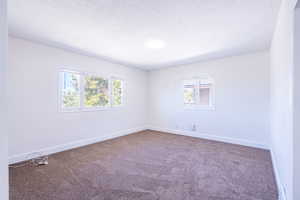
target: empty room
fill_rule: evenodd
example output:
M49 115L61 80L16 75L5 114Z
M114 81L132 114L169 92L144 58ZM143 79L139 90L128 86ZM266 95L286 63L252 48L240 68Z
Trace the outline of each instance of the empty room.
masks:
M300 200L299 146L300 114L300 70L296 67L300 61L300 4L295 0L130 0L0 0L0 104L1 108L0 161L0 200Z

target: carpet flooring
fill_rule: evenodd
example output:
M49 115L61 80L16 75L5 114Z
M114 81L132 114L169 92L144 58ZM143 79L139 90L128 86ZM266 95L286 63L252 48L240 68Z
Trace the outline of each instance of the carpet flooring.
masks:
M28 166L10 169L10 200L17 200L277 200L277 190L269 151L242 146L153 131L144 131L138 133L67 151L51 155L49 159L49 165L40 167Z

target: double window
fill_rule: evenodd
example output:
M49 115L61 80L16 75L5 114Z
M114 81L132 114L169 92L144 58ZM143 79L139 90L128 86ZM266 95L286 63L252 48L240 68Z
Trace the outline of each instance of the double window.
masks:
M60 109L63 111L96 110L99 109L99 110L107 108L119 106L123 105L124 85L124 81L119 78L107 78L95 74L83 73L71 71L60 71Z
M196 79L184 80L183 85L183 89L184 89L183 93L184 105L187 107L195 108L212 109L214 108L214 83L212 79L210 78L198 78Z

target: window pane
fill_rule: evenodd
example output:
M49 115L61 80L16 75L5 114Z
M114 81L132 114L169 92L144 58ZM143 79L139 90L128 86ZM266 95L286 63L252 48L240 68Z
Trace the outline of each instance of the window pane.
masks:
M62 90L62 108L79 108L80 106L80 75L75 73L67 72L62 72L63 79Z
M195 104L195 94L196 90L195 89L195 85L184 85L184 103L187 104Z
M200 85L199 92L199 104L202 105L210 105L210 94L211 90L210 89L210 85Z
M108 106L109 104L109 81L100 77L94 76L85 76L85 92L84 103L85 107L97 107Z
M121 80L114 79L112 82L112 104L113 106L117 106L122 105L123 101L122 103L123 98L122 100L123 90L123 81Z

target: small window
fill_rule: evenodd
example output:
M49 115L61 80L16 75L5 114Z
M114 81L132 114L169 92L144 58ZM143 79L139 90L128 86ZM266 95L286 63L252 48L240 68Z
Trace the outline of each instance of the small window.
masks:
M92 75L86 75L84 79L85 82L84 87L84 107L88 108L97 107L105 107L109 106L110 101L109 90L109 80L98 76Z
M214 86L213 80L210 78L200 78L198 79L185 80L184 83L184 92L183 96L184 100L184 104L191 107L192 108L197 108L210 109L214 108L214 95L213 97L214 90L213 86Z
M123 103L123 80L115 78L113 78L112 81L112 106L121 106Z
M62 89L61 92L61 105L62 109L79 109L80 107L80 74L75 72L61 72Z

